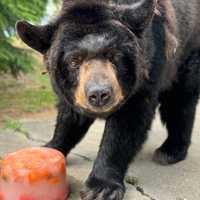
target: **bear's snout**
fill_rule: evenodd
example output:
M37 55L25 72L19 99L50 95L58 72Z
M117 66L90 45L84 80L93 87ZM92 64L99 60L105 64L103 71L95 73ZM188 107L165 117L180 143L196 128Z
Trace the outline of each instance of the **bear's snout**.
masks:
M115 68L111 62L107 60L96 59L92 59L84 63L80 67L79 78L79 82L75 92L75 96L76 104L80 107L90 112L98 114L110 112L117 106L118 106L123 99L123 94L121 86L118 80Z
M87 100L90 105L94 107L98 107L98 108L103 106L107 106L112 103L113 91L112 86L109 84L104 84L106 85L100 84L100 85L89 83L86 86L86 94Z

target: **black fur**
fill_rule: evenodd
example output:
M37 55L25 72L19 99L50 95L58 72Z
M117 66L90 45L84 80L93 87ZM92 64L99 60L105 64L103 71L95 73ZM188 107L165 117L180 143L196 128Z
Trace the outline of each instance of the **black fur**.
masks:
M54 138L46 145L60 150L66 155L79 142L95 119L99 117L104 117L106 121L105 129L99 152L92 171L81 194L83 200L99 199L104 200L122 200L125 190L123 182L126 171L130 162L142 147L154 117L156 107L160 106L161 117L168 130L168 138L160 148L155 152L154 160L162 164L172 164L185 159L190 145L196 107L200 91L200 20L200 4L199 0L174 0L158 1L148 0L136 10L131 5L140 1L132 0L113 0L111 4L106 1L95 1L91 0L83 1L70 1L64 0L62 12L56 21L44 27L35 27L20 21L17 26L19 34L24 41L33 48L41 52L45 55L47 65L54 89L60 100L58 108L59 113ZM104 116L88 112L74 103L74 91L78 83L78 69L69 69L70 62L76 54L80 54L85 58L96 57L100 59L109 59L116 65L117 76L124 93L124 101L120 103L116 109ZM97 46L92 39L96 36L105 36L104 42ZM89 43L85 44L84 37L89 35ZM173 15L174 19L170 20Z

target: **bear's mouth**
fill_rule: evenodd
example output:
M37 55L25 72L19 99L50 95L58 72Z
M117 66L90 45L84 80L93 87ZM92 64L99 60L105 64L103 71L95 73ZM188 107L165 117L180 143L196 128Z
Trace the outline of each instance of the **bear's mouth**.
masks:
M78 111L79 112L84 115L91 116L89 117L102 118L106 118L121 108L121 107L125 102L124 98L119 101L112 100L114 101L111 104L104 107L98 108L93 107L89 106L84 106L77 104L76 103L76 107Z

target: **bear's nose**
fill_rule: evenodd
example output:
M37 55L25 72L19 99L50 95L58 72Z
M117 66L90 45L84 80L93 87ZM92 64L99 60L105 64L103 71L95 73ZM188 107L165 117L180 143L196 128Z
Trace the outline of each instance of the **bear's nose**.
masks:
M112 95L112 88L108 86L93 86L95 87L90 87L87 91L87 96L89 104L93 106L94 107L102 107L108 105L110 103Z

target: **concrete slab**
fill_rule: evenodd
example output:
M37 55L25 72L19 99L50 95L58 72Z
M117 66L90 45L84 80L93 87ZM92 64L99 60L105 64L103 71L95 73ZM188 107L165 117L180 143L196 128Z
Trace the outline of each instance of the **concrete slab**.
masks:
M31 146L37 146L40 144L37 142L35 142L27 139L25 135L21 133L15 132L11 130L0 130L0 157L1 157L8 153L18 150L22 148L25 148Z
M131 165L127 174L128 177L136 179L138 181L137 185L127 184L127 192L124 200L200 200L200 137L199 133L200 127L200 106L196 116L195 128L194 126L192 143L187 160L172 166L163 167L152 162L152 155L155 149L161 145L166 136L166 130L162 126L158 114L155 120L149 135L149 139L145 145L142 151ZM72 195L70 200L74 200L79 199L79 191L83 182L87 177L91 169L98 150L104 127L104 123L98 120L91 128L89 132L82 142L72 151L67 160L68 169L68 174L70 177L70 182L72 185ZM0 131L0 155L16 150L23 147L39 145L43 144L43 142L48 141L52 136L55 123L55 119L48 120L37 120L24 122L23 129L27 131L30 137L30 138L25 137L22 133L15 133L11 131Z
M26 121L27 120L23 120L21 121L23 124L23 130L27 131L29 135L33 140L43 142L48 141L53 135L54 130L55 126L55 118L52 119L44 120L41 121L40 119L32 121L30 119Z

